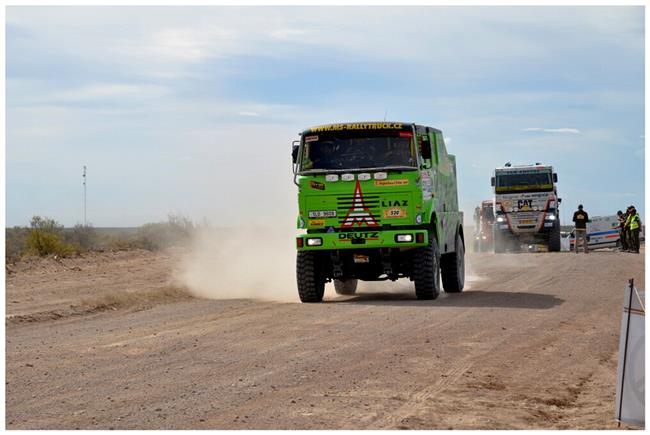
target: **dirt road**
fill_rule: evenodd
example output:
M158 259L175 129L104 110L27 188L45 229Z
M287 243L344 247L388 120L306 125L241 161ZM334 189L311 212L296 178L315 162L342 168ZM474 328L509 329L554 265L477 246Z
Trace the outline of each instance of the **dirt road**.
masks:
M12 429L210 429L411 428L415 429L558 428L613 428L617 352L623 288L630 277L645 289L643 256L610 252L538 254L468 254L473 280L464 294L442 295L437 301L416 301L408 284L368 287L354 297L337 297L328 287L325 303L312 305L241 300L209 300L192 298L170 284L171 256L140 252L100 255L90 258L12 267L7 275L6 366L6 427Z

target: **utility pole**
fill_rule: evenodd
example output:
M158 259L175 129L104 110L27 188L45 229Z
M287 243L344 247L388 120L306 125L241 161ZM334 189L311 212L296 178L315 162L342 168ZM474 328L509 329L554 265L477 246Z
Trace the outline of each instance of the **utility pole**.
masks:
M86 216L86 167L84 164L83 169L83 199L84 219L84 227L88 226L87 225Z

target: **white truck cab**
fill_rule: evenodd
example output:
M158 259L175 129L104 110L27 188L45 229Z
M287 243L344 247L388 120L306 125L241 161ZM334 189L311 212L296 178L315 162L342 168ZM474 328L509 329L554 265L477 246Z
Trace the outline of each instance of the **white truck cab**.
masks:
M562 200L557 197L557 175L553 170L553 166L538 164L515 166L507 162L504 167L496 168L491 183L494 189L494 209L496 221L494 227L494 253L501 253L507 249L519 251L522 244L545 244L549 251L560 251L561 247L560 233L559 204Z

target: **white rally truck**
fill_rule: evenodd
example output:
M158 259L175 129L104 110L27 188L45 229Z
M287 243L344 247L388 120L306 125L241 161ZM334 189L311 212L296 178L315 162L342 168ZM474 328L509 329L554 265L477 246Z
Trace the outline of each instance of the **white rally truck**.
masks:
M561 200L557 195L557 175L553 170L552 166L539 164L514 166L507 162L504 167L496 168L490 182L494 189L494 211L495 215L494 236L494 253L501 253L507 250L519 251L522 244L531 245L543 245L550 251L561 251L559 204Z

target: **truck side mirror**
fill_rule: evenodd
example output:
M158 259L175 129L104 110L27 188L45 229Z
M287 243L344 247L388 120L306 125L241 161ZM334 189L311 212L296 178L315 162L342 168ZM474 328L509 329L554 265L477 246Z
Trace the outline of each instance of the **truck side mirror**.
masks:
M557 173L553 173L553 182L557 183L558 180Z
M558 204L562 202L562 199L560 198L558 198Z
M294 164L296 164L298 155L299 145L295 145L295 143L292 148L292 159Z
M495 177L491 177L491 186L494 187L495 185Z
M432 153L431 144L428 137L424 136L423 138L422 136L422 157L425 159L431 159L432 157Z

